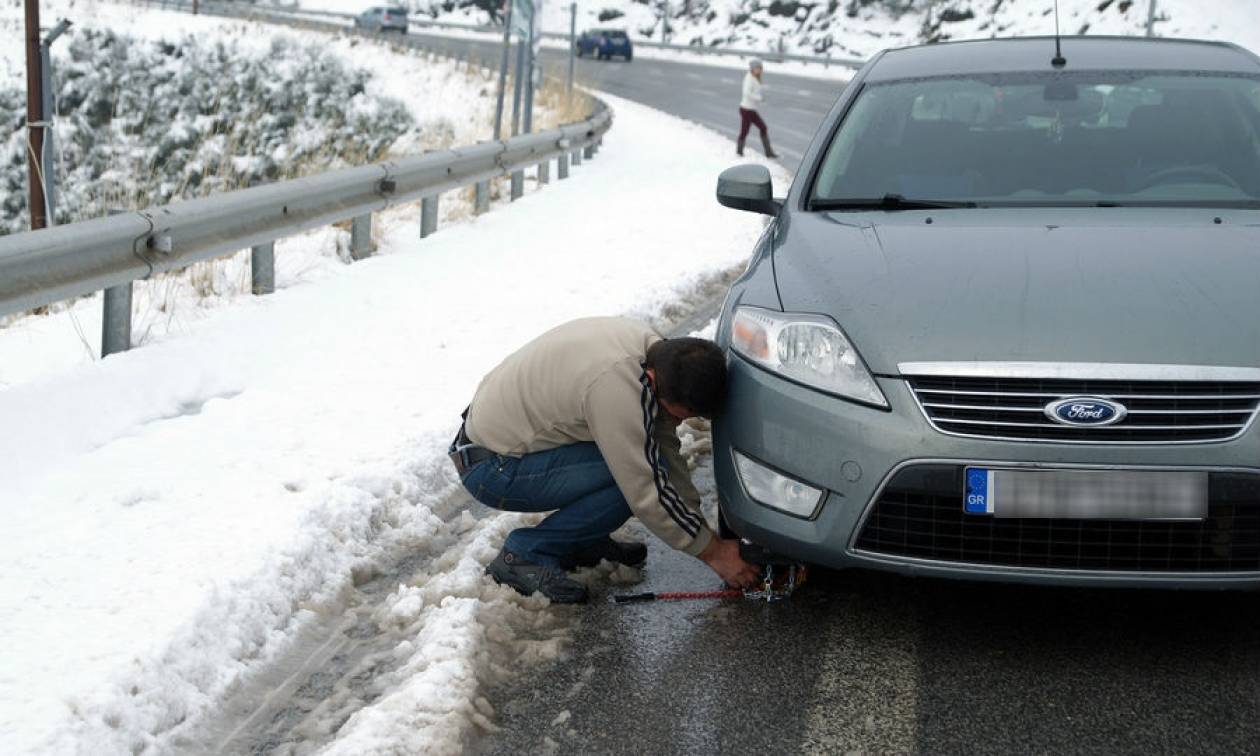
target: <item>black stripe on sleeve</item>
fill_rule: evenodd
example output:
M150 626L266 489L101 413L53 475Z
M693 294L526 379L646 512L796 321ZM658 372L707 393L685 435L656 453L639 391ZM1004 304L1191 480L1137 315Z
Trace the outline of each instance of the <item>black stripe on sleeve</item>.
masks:
M646 437L644 450L647 461L652 470L659 500L662 506L675 522L692 537L698 535L702 525L697 514L687 509L675 489L669 485L667 471L662 468L659 452L654 433L657 404L645 371L640 378L642 386L641 400L644 428Z

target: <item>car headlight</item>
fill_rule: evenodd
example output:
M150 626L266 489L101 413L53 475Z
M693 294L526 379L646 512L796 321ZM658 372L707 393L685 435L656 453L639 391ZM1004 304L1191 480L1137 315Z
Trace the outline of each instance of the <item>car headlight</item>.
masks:
M750 497L759 503L802 518L809 518L813 516L823 496L823 490L789 477L734 450L734 457L741 482Z
M759 308L742 306L736 309L732 319L730 345L736 352L758 365L790 379L821 390L858 401L882 407L889 407L886 399L851 343L835 323L827 317L817 315L780 313Z

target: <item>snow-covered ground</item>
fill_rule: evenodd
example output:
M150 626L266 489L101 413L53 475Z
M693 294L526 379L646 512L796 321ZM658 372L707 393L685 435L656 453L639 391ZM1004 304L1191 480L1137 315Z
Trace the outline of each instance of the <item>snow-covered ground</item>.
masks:
M763 225L759 217L720 208L711 197L716 174L733 162L728 139L632 103L607 96L617 115L598 158L574 169L572 178L420 242L411 223L386 225L379 237L382 254L264 298L241 298L129 352L98 361L27 370L0 391L0 518L0 725L6 753L126 753L146 747L167 750L222 698L289 649L304 629L341 610L352 585L410 553L422 563L374 621L405 629L410 639L392 650L398 664L380 698L354 715L330 742L333 753L453 751L490 712L478 690L496 672L559 652L566 615L488 583L480 572L518 516L484 514L459 493L444 450L477 380L505 354L552 324L583 315L625 313L650 317L706 280L744 260ZM36 333L1 352L5 364L48 360ZM327 248L331 238L325 232L289 242L294 247ZM542 629L514 643L519 628Z
M935 40L1052 34L1054 30L1054 0L834 0L830 2L791 0L671 0L670 41L677 44L712 45L805 54L829 52L835 57L868 58L878 50ZM1260 4L1254 0L1156 0L1156 35L1227 40L1260 52ZM1059 0L1060 24L1063 34L1144 34L1150 0ZM641 0L580 0L577 4L577 28L621 28L634 38L661 41L660 3ZM417 16L455 22L484 24L491 20L485 0L401 0ZM276 5L355 13L375 4L372 0L275 0ZM545 31L567 33L569 29L569 1L547 0L543 4L542 26Z

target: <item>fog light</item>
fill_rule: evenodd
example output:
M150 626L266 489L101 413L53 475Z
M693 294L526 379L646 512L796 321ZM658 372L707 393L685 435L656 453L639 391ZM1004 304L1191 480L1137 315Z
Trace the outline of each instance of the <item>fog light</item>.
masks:
M759 503L798 517L809 518L813 515L822 499L824 491L784 475L734 450L736 467L743 485L749 496Z

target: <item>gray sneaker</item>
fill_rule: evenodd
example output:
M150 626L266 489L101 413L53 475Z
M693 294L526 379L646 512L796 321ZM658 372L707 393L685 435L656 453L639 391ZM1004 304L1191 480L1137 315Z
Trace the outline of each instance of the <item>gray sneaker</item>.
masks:
M510 586L523 595L529 595L535 592L541 593L555 603L586 603L588 596L586 587L568 578L564 570L556 567L535 564L527 562L512 552L502 549L493 561L487 566L486 571L498 584Z

